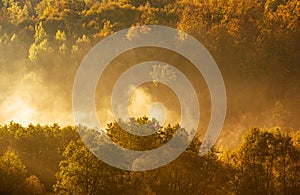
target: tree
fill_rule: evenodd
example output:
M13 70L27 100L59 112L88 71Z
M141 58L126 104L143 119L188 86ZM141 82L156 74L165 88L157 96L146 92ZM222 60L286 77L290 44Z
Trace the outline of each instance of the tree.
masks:
M114 169L105 164L94 156L83 144L81 141L71 141L63 154L65 160L61 161L59 166L61 170L56 174L57 182L54 186L54 192L61 194L68 194L72 193L79 194L99 194L108 193L107 187L108 189L112 183L108 182L112 179L116 179L117 177L113 171Z
M99 37L101 38L106 37L114 32L113 31L112 29L114 25L112 24L111 24L110 20L108 20L104 22L103 27L100 31L100 32L94 35L95 38Z
M44 29L43 27L43 23L41 21L35 28L35 34L34 39L35 37L35 42L31 45L29 49L29 53L28 58L33 62L37 62L37 60L42 58L50 54L53 50L48 40L48 35Z
M22 192L25 182L27 171L25 166L21 161L17 155L11 151L7 151L1 158L0 156L0 193L3 194L14 194Z
M299 175L299 153L293 145L291 141L291 137L286 133L283 133L278 129L266 131L255 128L253 128L245 135L243 143L235 154L234 160L237 171L235 175L236 180L232 181L236 186L235 192L240 193L245 193L250 194L254 193L259 194L264 193L268 194L272 193L293 194L297 194L299 191L299 182L296 175Z
M75 29L80 27L82 23L81 21L82 17L82 13L85 8L86 5L84 0L65 0L60 3L63 3L64 9L63 16L65 24L65 27L68 33L71 34L75 34Z
M20 5L18 4L20 3L13 0L10 0L9 3L9 7L7 8L10 20L11 23L16 24L20 22L22 18L23 14L23 11Z
M120 121L109 124L108 125L106 130L109 137L111 137L112 141L125 148L128 148L134 150L141 150L141 151L155 148L169 141L173 136L174 132L179 129L179 125L176 125L173 127L170 125L164 128L161 127L158 121L154 119L150 120L149 118L145 117L141 117L139 118L132 118L127 121ZM149 136L138 136L127 132L126 129L130 129L133 131L137 132L141 131L148 132L152 130L157 130L156 133Z
M45 188L43 184L42 184L37 176L33 175L31 175L31 176L27 178L25 182L25 186L23 190L24 193L27 194L41 195L45 193Z

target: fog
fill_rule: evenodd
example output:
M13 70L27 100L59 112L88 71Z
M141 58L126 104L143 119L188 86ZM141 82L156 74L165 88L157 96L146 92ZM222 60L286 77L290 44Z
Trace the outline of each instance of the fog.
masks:
M216 58L217 63L223 75L227 93L227 113L225 123L218 141L219 145L232 148L241 142L241 137L249 128L254 127L270 128L276 126L289 127L292 132L299 129L300 125L299 116L300 105L299 101L300 97L299 78L292 72L285 74L281 73L281 69L275 67L270 68L265 72L259 72L255 75L246 77L236 64L228 64L229 58L239 58L239 56L228 56L226 61ZM68 60L63 61L64 66L57 66L55 70L52 63L57 63L57 56L53 54L47 56L43 67L39 67L26 60L14 61L14 56L8 52L4 52L2 58L7 60L1 60L0 79L0 123L2 124L14 121L23 125L34 124L47 124L58 123L62 125L75 125L72 110L72 90L77 68L88 50L87 49L69 64ZM111 110L111 91L117 78L130 66L146 60L150 57L155 56L167 63L178 67L191 81L196 89L199 100L201 116L198 131L199 136L204 136L210 117L210 96L206 85L200 73L195 71L185 59L177 60L181 57L169 51L154 51L147 49L145 53L137 50L129 52L124 56L112 62L110 66L105 71L104 76L100 78L95 96L95 105L100 123L104 125L115 120ZM165 123L180 123L180 104L175 94L168 87L155 83L147 83L137 88L132 94L128 103L128 110L132 117L145 116L151 117L151 113L158 118L165 119ZM156 111L150 106L157 102L162 102L163 110L159 106Z

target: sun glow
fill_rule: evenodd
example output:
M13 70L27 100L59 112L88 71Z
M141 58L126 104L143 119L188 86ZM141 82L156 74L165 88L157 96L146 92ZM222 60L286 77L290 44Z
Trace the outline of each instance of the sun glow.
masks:
M20 99L16 99L13 104L9 105L11 106L6 107L5 112L9 117L7 117L14 121L21 124L26 125L30 122L34 122L34 118L35 120L36 118L37 113L31 105L27 104L24 100Z

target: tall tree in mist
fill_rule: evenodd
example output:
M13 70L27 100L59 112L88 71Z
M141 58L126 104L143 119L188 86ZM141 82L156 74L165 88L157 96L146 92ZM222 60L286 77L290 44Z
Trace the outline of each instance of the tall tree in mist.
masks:
M111 184L118 176L115 168L110 167L101 161L91 153L81 141L73 141L69 143L69 144L63 154L65 160L61 161L59 166L61 170L56 174L57 182L54 186L54 191L59 194L98 194L108 194Z
M22 192L23 189L25 185L25 181L27 172L25 165L24 165L16 154L10 151L7 151L4 155L0 157L0 193L3 194L14 194Z
M300 172L299 171L300 151L295 148L289 134L282 132L278 129L275 129L270 131L266 131L255 128L252 129L245 135L243 143L235 154L234 161L234 166L236 170L235 178L234 182L236 187L235 191L238 193L261 194L271 194L275 193L286 194L295 194L299 193L299 176Z

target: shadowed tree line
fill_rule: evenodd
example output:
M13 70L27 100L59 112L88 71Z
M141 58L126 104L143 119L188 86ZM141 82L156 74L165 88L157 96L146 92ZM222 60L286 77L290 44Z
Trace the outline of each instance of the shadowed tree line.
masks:
M0 127L1 152L0 163L0 194L42 194L46 193L65 194L191 194L294 194L300 193L300 131L292 135L285 129L276 128L270 129L251 128L244 136L242 145L231 151L214 147L209 153L201 157L197 154L201 143L196 137L186 151L172 162L162 167L150 171L140 172L124 171L107 165L92 154L82 142L77 133L75 127L61 127L56 124L49 126L31 125L24 127L16 123L12 123ZM123 147L141 150L158 147L169 139L179 129L179 125L162 127L156 132L156 142L151 136L140 138L122 133L120 126L116 122L107 126L106 132L118 145L123 143ZM143 117L126 122L129 127L136 126L135 122L142 124L157 125L157 121ZM78 131L85 131L86 135L84 139L90 136L101 136L101 132L80 127ZM132 166L137 166L141 163L151 163L152 159L141 157L134 160Z

